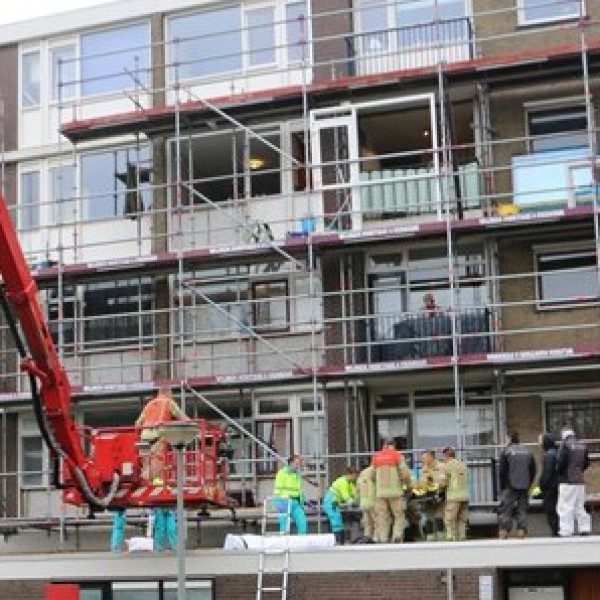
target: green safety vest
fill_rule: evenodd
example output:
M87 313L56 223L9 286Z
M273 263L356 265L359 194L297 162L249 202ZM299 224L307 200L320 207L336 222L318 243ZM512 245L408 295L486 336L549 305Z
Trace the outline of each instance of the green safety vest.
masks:
M351 481L345 475L337 478L332 484L329 489L334 494L335 500L338 504L347 504L353 501L357 497L357 492L355 483Z
M304 502L304 496L302 490L302 479L300 474L292 469L287 465L278 471L275 479L274 496L282 498L292 498Z

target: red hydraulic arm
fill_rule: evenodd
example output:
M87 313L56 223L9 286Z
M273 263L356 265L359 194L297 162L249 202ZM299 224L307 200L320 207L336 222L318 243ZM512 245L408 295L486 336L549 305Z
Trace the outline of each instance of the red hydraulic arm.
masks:
M63 478L63 501L77 505L86 503L95 508L120 510L135 506L169 506L175 503L175 458L173 450L163 447L161 462L164 466L159 478L145 473L144 466L150 460L139 448L140 428L101 428L88 431L76 427L70 412L71 389L67 374L61 362L38 299L38 290L25 259L4 198L0 193L0 272L5 290L0 289L0 298L22 358L21 369L29 374L32 384L32 396L41 432L47 444L64 461ZM198 434L193 449L184 452L185 476L184 500L187 506L230 506L226 491L227 463L223 458L222 446L226 441L226 432L202 419L196 419ZM24 347L16 328L15 317L20 324L28 349ZM84 451L84 437L90 454Z
M100 477L97 469L84 452L79 434L70 414L71 390L67 375L61 363L37 297L38 289L29 269L15 231L4 197L0 193L0 274L4 282L7 298L20 324L29 349L30 356L22 360L21 369L32 375L39 381L40 393L47 421L57 445L54 450L58 452L82 487L92 494L88 497L84 490L87 501L100 507L110 500L101 489Z

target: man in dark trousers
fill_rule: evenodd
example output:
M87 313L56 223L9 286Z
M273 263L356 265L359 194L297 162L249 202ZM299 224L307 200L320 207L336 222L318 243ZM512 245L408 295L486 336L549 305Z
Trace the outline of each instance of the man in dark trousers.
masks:
M579 535L588 535L591 531L591 519L584 506L585 498L584 472L589 466L590 462L587 448L584 442L577 439L573 430L567 427L563 429L561 434L562 442L557 454L557 466L559 481L559 488L557 508L559 519L559 534L562 538L574 535L576 524Z
M528 491L535 478L536 472L535 460L531 451L520 443L519 434L514 430L507 437L507 444L500 457L499 471L501 492L499 512L499 535L500 539L506 539L514 526L517 538L524 538L527 530Z
M558 488L557 457L558 450L554 435L550 433L540 435L539 441L544 453L542 472L539 481L539 485L542 495L542 502L544 510L546 514L548 524L554 537L558 536L559 526L559 521L557 512Z

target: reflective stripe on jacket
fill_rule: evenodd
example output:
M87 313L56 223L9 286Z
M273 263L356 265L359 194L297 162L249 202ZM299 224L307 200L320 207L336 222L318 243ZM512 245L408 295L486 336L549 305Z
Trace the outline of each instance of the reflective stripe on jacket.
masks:
M373 508L375 504L376 497L375 470L373 466L370 466L361 471L357 480L357 489L361 508L365 510L369 510Z
M444 468L446 488L446 500L463 502L469 500L469 491L468 472L466 464L453 457L451 460L446 463Z

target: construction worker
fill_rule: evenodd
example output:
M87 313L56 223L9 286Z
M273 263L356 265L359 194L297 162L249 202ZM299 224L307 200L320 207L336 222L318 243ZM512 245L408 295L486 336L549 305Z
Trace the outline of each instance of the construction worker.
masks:
M422 456L422 464L421 475L416 485L421 493L421 501L426 518L425 527L426 540L433 541L443 539L444 535L444 502L440 493L440 486L443 482L444 475L441 463L437 460L435 450L426 450Z
M307 534L308 530L308 523L304 507L305 497L302 488L302 483L301 468L303 463L303 459L301 455L292 455L288 460L287 465L281 468L276 475L274 490L274 496L278 501L277 508L280 513L279 520L279 528L281 533L285 533L290 531L288 519L290 515L296 526L297 533L301 535Z
M591 531L591 519L585 508L585 490L584 473L590 465L589 453L584 442L576 438L573 428L565 427L561 433L562 442L559 448L557 458L557 466L559 481L559 489L557 507L557 511L559 519L559 536L564 537L574 536L576 524L578 535L589 535Z
M175 420L190 420L179 407L174 400L170 389L166 388L160 390L155 398L151 399L144 408L136 421L135 426L141 428L140 439L151 444L149 457L142 470L142 478L149 480L158 485L162 485L164 476L164 454L166 443L161 436L160 425Z
M160 552L164 551L168 546L173 551L177 551L178 541L178 533L176 511L171 508L154 508L152 512L153 520L153 530L154 550Z
M452 448L447 447L442 450L444 458L444 465L441 480L441 487L445 492L446 499L444 513L444 522L447 541L466 540L466 527L468 519L469 490L468 479L468 473L466 464L456 458L456 451Z
M113 512L113 518L111 540L110 544L112 553L122 553L125 543L126 513L125 509L118 509Z
M405 498L405 490L411 486L411 471L407 466L401 453L396 449L394 439L385 441L383 448L374 455L372 463L375 471L376 500L375 505L375 541L381 543L388 543L390 539L390 529L392 529L392 539L396 544L404 541L406 503Z
M346 534L344 526L343 517L340 508L346 506L351 506L357 499L357 494L356 481L358 476L358 472L355 468L348 466L345 474L335 479L329 488L325 496L323 504L323 509L329 519L331 530L335 537L337 544L343 545L346 540Z
M499 511L499 538L506 539L514 526L518 538L525 537L527 529L528 493L535 479L536 473L536 466L534 457L530 449L520 443L520 438L518 432L514 431L507 435L507 444L500 456L499 467L499 477L501 493Z
M359 505L362 511L362 520L363 538L365 542L370 542L374 540L375 534L375 515L374 510L376 499L375 470L372 465L368 465L362 469L357 479L357 490L359 501Z
M557 512L558 491L559 485L557 467L557 453L558 451L555 436L551 433L545 433L540 435L538 440L543 451L543 463L542 472L539 479L539 488L541 495L542 503L546 516L549 527L553 536L558 538L559 532L559 520Z

